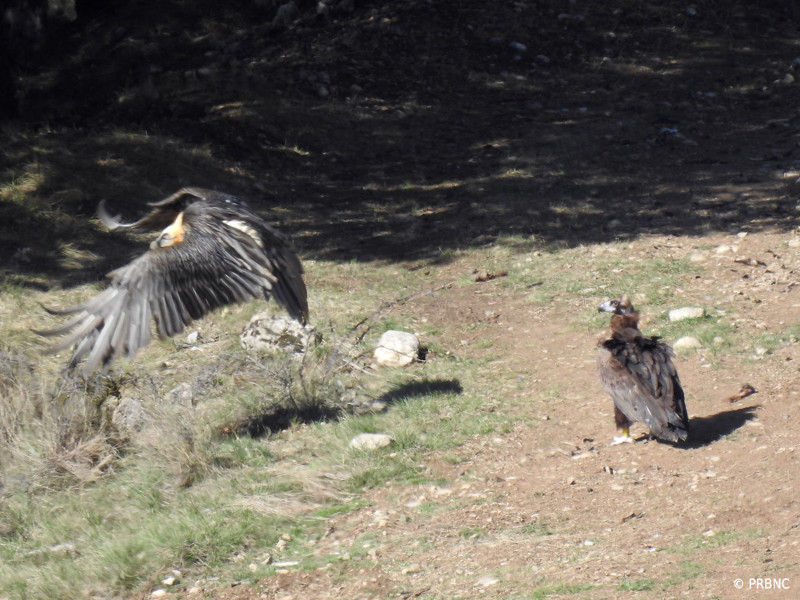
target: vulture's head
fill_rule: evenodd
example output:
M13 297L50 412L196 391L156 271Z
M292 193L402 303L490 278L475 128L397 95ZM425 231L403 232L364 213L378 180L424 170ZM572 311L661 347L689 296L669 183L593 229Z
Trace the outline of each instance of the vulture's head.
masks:
M598 312L612 313L616 315L632 315L636 312L627 294L604 302L598 307Z

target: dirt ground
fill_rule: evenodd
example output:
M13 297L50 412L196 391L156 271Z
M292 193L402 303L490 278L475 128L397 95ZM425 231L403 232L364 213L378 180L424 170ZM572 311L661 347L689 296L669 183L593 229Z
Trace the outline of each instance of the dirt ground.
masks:
M683 278L681 304L724 310L732 324L754 336L784 332L800 320L798 179L800 175L800 119L797 108L800 51L796 9L779 3L689 3L463 2L357 3L329 17L302 19L288 28L269 28L214 41L196 72L167 61L147 72L156 87L181 79L188 88L183 94L122 97L104 106L108 90L86 84L82 70L69 83L86 94L48 106L53 120L93 129L93 139L65 147L102 156L112 170L122 155L133 170L158 136L180 138L182 144L214 142L213 160L169 156L179 173L153 168L144 185L170 191L185 183L218 188L221 182L262 190L309 259L397 262L430 268L432 288L482 267L464 254L441 260L451 250L507 244L537 260L534 250L567 249L577 258L610 251L635 259L684 259L697 265L697 273ZM288 566L254 586L203 582L181 596L223 600L378 599L666 598L729 599L800 598L800 510L796 489L800 443L800 341L746 356L689 352L677 360L691 418L692 440L682 448L646 440L612 447L613 409L596 376L593 349L604 332L578 328L576 316L596 307L572 294L538 305L499 278L467 288L447 287L398 309L439 328L441 345L493 359L483 378L497 383L494 400L530 398L529 408L510 432L474 438L459 448L425 457L425 470L443 486L391 484L365 493L365 507L330 519L327 535L310 543L319 557L340 557L308 572ZM114 46L112 57L134 79L144 67L131 59L149 35L130 24L132 43ZM158 132L139 147L102 137L108 129L141 125ZM112 201L142 190L111 172L94 186ZM191 93L215 86L215 105L197 108ZM48 134L38 161L50 154L57 132ZM90 214L96 199L82 199L76 214ZM758 392L731 403L745 382ZM27 143L16 142L20 161L30 157ZM480 346L468 325L481 320ZM77 116L79 103L92 107L92 117ZM47 102L31 91L31 107ZM260 172L255 185L241 173ZM174 45L179 38L153 29Z
M412 309L451 334L450 344L462 345L464 321L484 317L487 305L499 318L479 335L490 338L494 364L485 377L497 380L497 397L505 395L504 382L525 381L514 393L531 400L529 417L508 433L475 438L446 456L431 455L425 460L429 474L447 485L386 486L366 494L367 507L330 520L327 535L313 543L315 554L342 558L313 571L287 570L256 585L195 592L200 597L248 600L258 598L537 598L546 596L592 598L792 598L799 575L797 559L800 542L800 514L795 491L799 436L792 423L800 417L799 377L800 343L789 343L772 354L736 362L734 367L709 368L703 350L683 355L677 360L691 416L692 440L683 448L647 440L643 426L634 429L636 443L610 446L613 429L612 405L601 389L594 369L594 346L603 332L583 332L564 324L561 315L594 309L584 304L534 307L521 296L490 281L465 294L445 289ZM723 302L735 311L741 327L777 331L800 318L800 298L793 282L800 264L800 254L785 243L793 238L781 232L755 235L718 234L704 237L697 256L698 239L656 236L632 242L626 250L631 256L660 254L680 258L694 254L703 278L691 280L685 291L687 304L715 305ZM785 587L778 590L756 589L758 578L772 578ZM730 402L745 382L758 393ZM560 392L543 401L542 391L554 387ZM745 589L734 587L740 577Z
M360 257L385 258L410 239L424 257L432 235L441 246L493 242L502 234L535 240L533 247L570 247L576 255L618 251L634 258L687 259L698 266L679 291L684 304L724 309L735 326L754 335L783 331L800 320L797 184L800 155L793 74L798 48L777 41L795 22L765 23L739 5L725 19L708 13L693 23L685 6L667 2L662 24L637 29L633 7L621 4L602 17L588 7L516 4L514 8L482 11L476 4L462 5L457 29L418 28L420 16L393 12L374 26L396 26L395 37L383 38L377 56L395 49L399 60L406 56L408 36L427 51L425 64L403 63L429 87L383 112L405 136L377 174L344 157L355 181L394 180L398 175L432 184L423 194L429 210L417 221L390 215L385 231L368 226L353 230L361 245ZM359 598L793 598L800 587L800 508L797 497L800 344L795 341L764 355L708 357L702 349L677 359L691 417L692 439L684 448L648 441L612 447L612 406L596 379L593 349L603 333L576 329L574 316L596 308L566 295L540 307L494 279L470 290L444 289L401 309L440 328L442 345L494 357L485 379L497 381L496 400L509 393L530 399L530 412L508 433L476 438L451 453L426 457L426 468L447 485L386 486L366 494L367 507L330 520L327 536L314 542L315 552L342 560L311 571L286 570L255 585L206 592L223 600ZM456 88L454 72L435 68L453 42L471 75L469 84ZM464 258L432 268L433 285L481 267ZM495 316L478 334L490 343L481 351L467 325L486 319L487 309ZM743 384L751 384L758 392L732 403ZM508 44L520 40L529 46L520 59ZM429 129L430 105L442 113ZM440 184L451 177L461 182L453 190ZM482 52L461 51L480 40ZM408 190L388 200L402 205ZM427 68L441 79L425 79Z

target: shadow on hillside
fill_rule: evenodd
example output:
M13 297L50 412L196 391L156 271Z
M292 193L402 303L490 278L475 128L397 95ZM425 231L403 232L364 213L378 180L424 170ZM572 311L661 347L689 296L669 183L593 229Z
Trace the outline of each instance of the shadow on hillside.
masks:
M339 419L345 413L341 408L319 404L314 404L305 406L278 406L270 411L247 419L223 431L223 434L232 433L257 438L283 431L297 424L308 424Z
M161 198L188 184L243 194L295 239L303 256L329 260L437 261L449 250L503 243L524 249L623 240L646 234L701 235L708 232L796 228L800 220L786 175L800 168L793 86L783 82L796 57L798 11L791 3L735 4L690 20L682 2L641 3L635 10L623 0L582 6L580 14L565 13L561 3L536 3L519 12L513 3L407 1L399 3L360 3L355 12L332 19L310 18L287 30L271 28L264 13L249 13L245 2L225 7L202 1L164 15L162 7L138 6L98 12L79 34L55 42L68 44L23 78L23 116L0 153L1 185L19 186L18 200L0 196L0 227L1 275L44 275L66 286L99 276L146 247L128 236L108 234L90 220L100 198L135 217L146 202Z
M282 431L298 424L307 424L335 420L351 414L360 413L357 406L316 403L305 403L300 405L284 404L276 406L271 410L251 417L228 428L223 433L233 433L237 435L246 435L257 438ZM383 394L375 400L389 406L403 400L410 400L416 397L439 394L460 394L463 390L461 384L456 380L425 380L401 385Z
M761 407L756 405L721 412L705 417L691 417L690 422L690 437L688 442L677 447L689 449L694 449L709 445L734 432L756 417L756 411Z
M464 391L458 380L424 380L403 384L396 388L388 391L375 400L387 404L393 404L405 400L410 400L416 397L444 394L460 394Z

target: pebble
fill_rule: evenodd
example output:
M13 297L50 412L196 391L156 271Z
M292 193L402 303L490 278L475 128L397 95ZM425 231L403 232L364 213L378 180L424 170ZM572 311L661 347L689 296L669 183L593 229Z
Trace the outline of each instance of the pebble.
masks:
M394 441L393 437L387 434L375 433L361 433L352 438L348 447L359 450L374 450L389 446Z
M697 338L690 336L683 336L675 341L672 345L674 350L687 350L701 348L702 344Z
M388 330L381 335L374 353L374 358L377 364L382 366L399 367L405 366L415 361L419 352L419 340L414 334L406 332L393 330Z
M420 565L418 564L413 564L402 570L402 574L406 575L420 573L422 570Z
M670 310L668 314L670 322L674 322L689 319L701 318L705 316L705 310L700 307L684 307Z

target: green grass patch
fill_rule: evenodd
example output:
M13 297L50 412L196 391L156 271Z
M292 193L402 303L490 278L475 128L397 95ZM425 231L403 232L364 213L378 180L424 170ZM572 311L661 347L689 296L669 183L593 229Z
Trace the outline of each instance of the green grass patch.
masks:
M617 589L621 591L637 592L648 591L655 589L657 585L657 581L652 579L626 579L617 586Z
M731 531L725 530L717 532L712 535L704 535L700 534L686 537L681 543L665 549L669 552L677 554L688 554L700 551L722 547L741 539L754 539L762 536L761 530L752 528L742 531Z
M543 600L555 596L565 596L579 594L582 592L592 590L595 586L588 584L561 584L559 585L547 586L539 588L533 591L529 597L533 600Z

